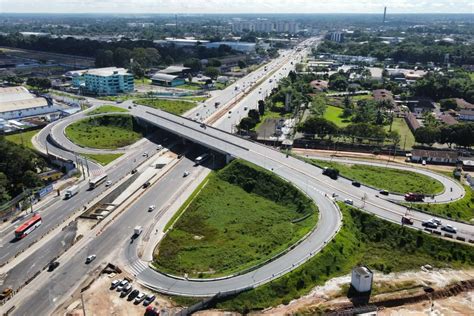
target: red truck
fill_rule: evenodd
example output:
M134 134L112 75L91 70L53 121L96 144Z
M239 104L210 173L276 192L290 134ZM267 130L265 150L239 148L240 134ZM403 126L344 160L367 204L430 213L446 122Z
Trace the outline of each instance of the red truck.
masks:
M408 193L406 194L405 195L405 200L411 202L422 202L424 200L424 196L423 194L413 193Z

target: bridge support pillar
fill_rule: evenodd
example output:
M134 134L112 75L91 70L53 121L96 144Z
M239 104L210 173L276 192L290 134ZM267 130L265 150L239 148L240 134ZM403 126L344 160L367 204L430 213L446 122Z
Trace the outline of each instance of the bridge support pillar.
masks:
M225 156L225 160L226 164L228 164L235 158L231 156L233 155L227 154Z

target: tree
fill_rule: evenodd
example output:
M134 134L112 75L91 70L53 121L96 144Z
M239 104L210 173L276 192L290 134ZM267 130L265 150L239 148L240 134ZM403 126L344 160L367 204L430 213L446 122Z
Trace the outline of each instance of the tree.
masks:
M332 74L329 78L329 88L334 90L341 91L345 91L348 87L348 82L347 78L343 75L339 73L334 73L336 74Z
M219 72L218 68L214 67L206 67L204 71L204 73L205 75L211 77L209 78L215 79L219 76L220 72Z
M347 94L344 98L343 103L343 110L342 117L345 118L350 117L353 113L353 106L350 98Z
M125 48L119 47L114 51L114 55L113 58L115 66L119 67L123 67L127 68L129 65L131 57L131 53L130 50Z
M245 117L240 121L239 128L239 129L248 131L252 129L256 126L257 123L254 118L249 117Z
M456 110L457 106L456 100L451 98L449 99L444 99L440 100L440 102L441 110L446 111L451 109Z
M238 67L241 69L243 69L247 67L247 65L245 61L241 60L239 60L238 63Z
M263 100L259 100L258 103L258 111L261 117L262 116L263 116L265 112L265 101Z
M131 66L131 71L133 74L135 78L143 78L145 75L145 70L139 62L134 61L132 65Z
M298 126L298 131L308 134L313 134L319 136L321 139L328 135L333 135L339 130L336 124L330 121L320 117L311 117Z
M187 77L188 78L188 82L191 83L192 83L193 79L193 77L191 73L189 73Z
M184 67L190 67L193 72L197 72L201 70L202 69L202 65L199 59L195 58L190 58L186 60L185 60L184 64L183 62Z
M254 109L250 109L248 113L248 117L253 118L256 122L260 122L260 115L258 111Z
M415 132L415 138L416 142L430 146L431 146L439 139L440 131L438 128L434 127L433 127L426 126L418 128Z
M95 66L98 67L106 67L113 66L114 64L114 54L111 50L107 50L101 49L97 51L95 59Z
M208 60L208 66L215 67L220 67L222 65L221 61L215 58L212 58Z
M324 94L316 94L318 95L314 96L312 102L311 101L310 111L313 115L321 117L325 114L327 107L327 100Z
M47 89L51 88L51 81L49 80L50 79L44 78L31 77L27 79L27 85L29 85L35 88L43 90L47 90Z

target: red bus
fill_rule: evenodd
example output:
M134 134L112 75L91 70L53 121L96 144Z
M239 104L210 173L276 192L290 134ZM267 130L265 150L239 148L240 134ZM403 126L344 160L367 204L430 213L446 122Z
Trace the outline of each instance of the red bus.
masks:
M21 239L25 237L34 230L41 225L42 221L42 219L40 215L39 214L35 214L34 216L24 223L18 227L15 231L15 236L17 239Z

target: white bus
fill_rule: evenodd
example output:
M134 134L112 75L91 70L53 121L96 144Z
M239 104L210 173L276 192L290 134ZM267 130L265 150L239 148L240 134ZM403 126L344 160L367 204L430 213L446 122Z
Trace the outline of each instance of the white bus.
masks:
M107 178L107 174L102 174L104 175L101 175L91 179L89 182L89 189L93 189L100 185L101 183L105 182Z

